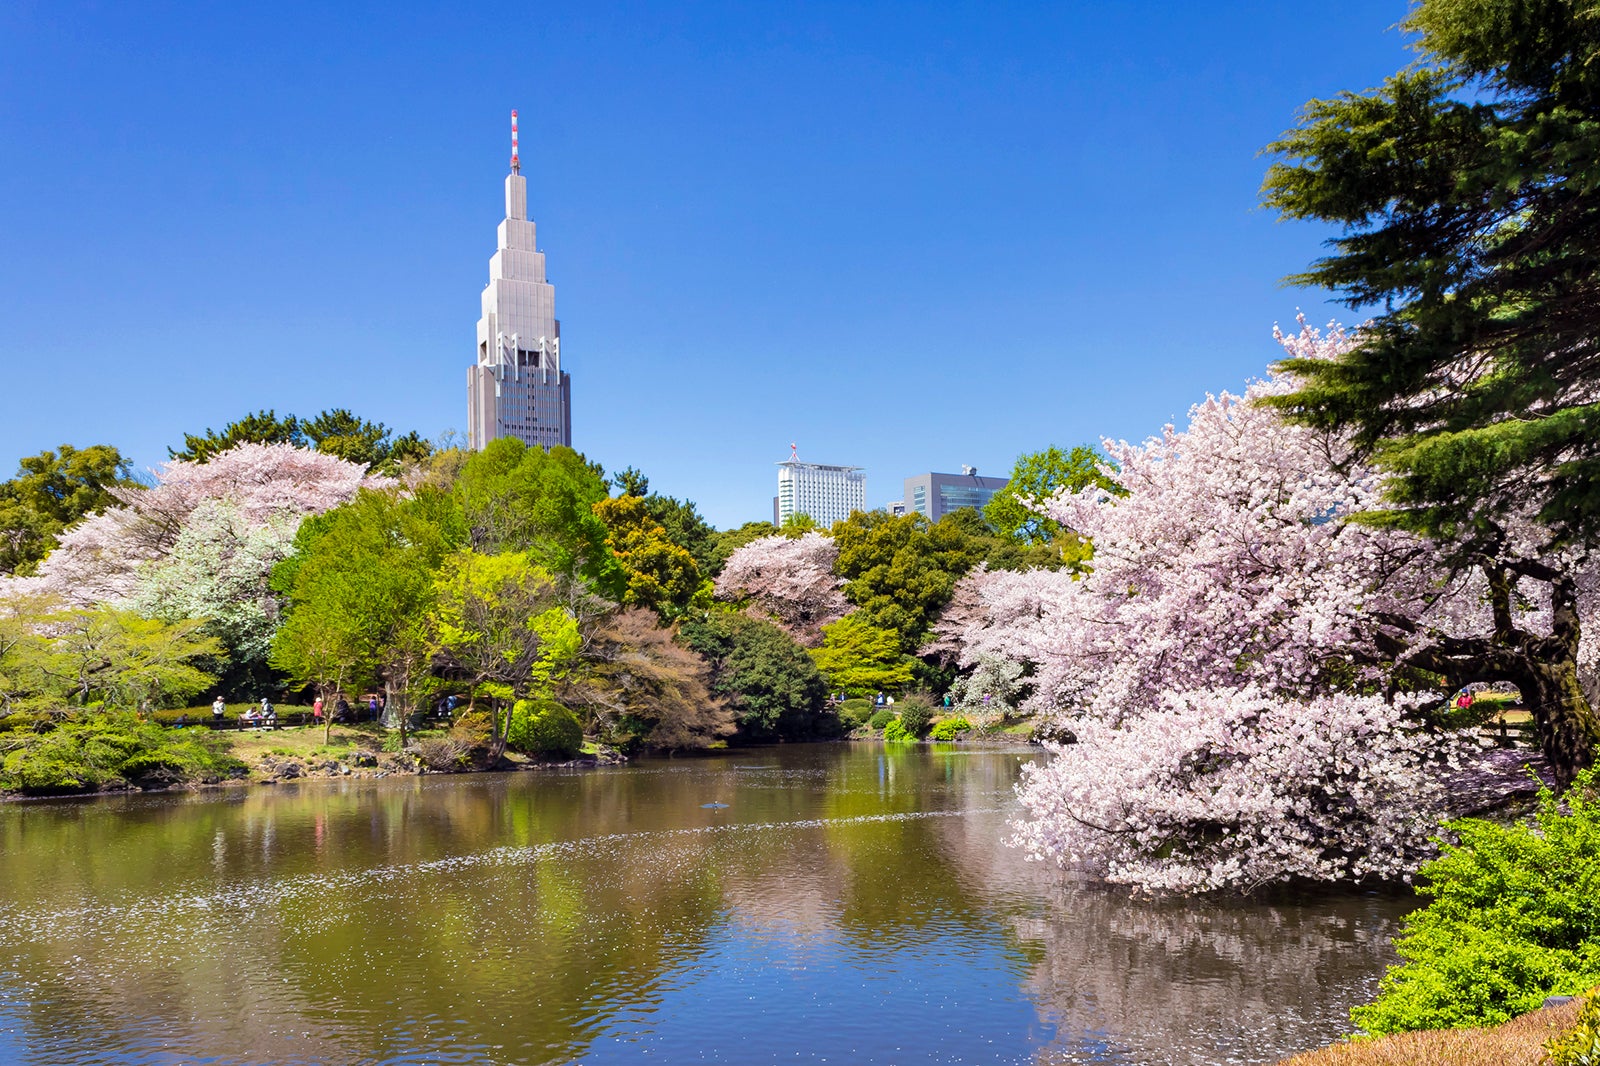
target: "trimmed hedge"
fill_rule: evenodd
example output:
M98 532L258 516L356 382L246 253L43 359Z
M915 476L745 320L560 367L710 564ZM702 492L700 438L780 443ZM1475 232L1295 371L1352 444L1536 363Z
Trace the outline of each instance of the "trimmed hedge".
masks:
M512 709L506 734L507 747L530 754L561 759L571 759L581 752L583 739L582 726L575 713L554 700L519 700Z

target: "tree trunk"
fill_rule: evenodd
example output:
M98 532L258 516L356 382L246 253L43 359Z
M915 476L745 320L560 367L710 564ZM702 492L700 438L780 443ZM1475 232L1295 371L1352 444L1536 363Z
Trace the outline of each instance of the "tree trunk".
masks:
M1561 788L1567 788L1579 772L1595 763L1596 755L1600 753L1600 723L1579 682L1576 664L1570 657L1554 661L1533 661L1527 668L1533 691L1523 694L1534 720L1541 749Z

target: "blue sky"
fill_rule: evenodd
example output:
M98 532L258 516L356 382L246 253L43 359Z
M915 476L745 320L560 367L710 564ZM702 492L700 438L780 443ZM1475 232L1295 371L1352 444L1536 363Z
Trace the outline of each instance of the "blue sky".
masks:
M1256 205L1266 145L1310 97L1371 86L1413 58L1396 28L1405 3L788 4L204 5L8 0L0 19L0 468L56 444L110 442L147 467L190 432L266 407L309 414L334 405L431 437L465 424L465 374L502 201L510 109L518 108L530 207L551 272L573 388L575 446L613 471L630 463L725 527L769 515L776 463L796 441L803 459L866 466L870 503L898 497L902 477L969 464L1002 475L1023 450L1154 433L1207 392L1238 387L1274 359L1273 322L1352 316L1279 280L1315 257L1326 231L1278 221Z

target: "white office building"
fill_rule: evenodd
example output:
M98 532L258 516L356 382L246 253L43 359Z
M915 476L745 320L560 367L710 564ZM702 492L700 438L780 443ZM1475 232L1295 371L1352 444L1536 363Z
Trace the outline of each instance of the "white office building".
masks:
M866 480L863 468L802 462L792 457L778 464L778 493L774 501L774 522L781 526L791 515L804 514L825 528L849 516L850 512L866 509Z
M571 445L570 377L562 368L559 321L554 316L554 288L546 279L545 256L536 249L535 225L527 216L526 180L520 173L513 112L513 150L511 172L505 179L505 218L498 226L498 247L489 264L489 282L482 292L475 364L468 370L469 444L476 451L498 437L513 436L533 446Z

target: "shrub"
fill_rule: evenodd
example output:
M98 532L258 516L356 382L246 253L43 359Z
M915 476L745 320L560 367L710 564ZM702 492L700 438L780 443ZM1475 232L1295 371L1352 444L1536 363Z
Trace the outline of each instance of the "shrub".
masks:
M1600 1066L1600 986L1589 991L1573 1029L1551 1040L1545 1045L1549 1066Z
M840 721L848 729L856 729L867 723L873 712L872 701L862 698L845 699L839 707L838 716Z
M886 742L915 742L918 738L907 729L901 719L895 718L887 723L884 729L883 738Z
M942 721L935 725L930 734L932 740L939 741L948 741L956 739L960 734L971 731L973 727L969 720L961 716L956 716Z
M519 700L513 707L507 729L507 745L513 749L531 754L566 759L574 758L581 750L583 738L581 723L572 711L553 700Z
M1600 800L1595 769L1582 773L1562 801L1543 789L1532 824L1501 825L1469 818L1448 825L1455 839L1445 843L1443 855L1421 867L1419 892L1433 900L1408 918L1396 948L1405 962L1385 974L1377 1001L1351 1011L1354 1022L1369 1033L1495 1025L1539 1007L1548 994L1576 994L1600 981Z
M926 735L932 723L935 712L934 702L926 693L916 693L900 701L896 706L902 726L914 738L920 738Z
M47 732L14 734L0 767L0 789L39 794L64 793L130 785L144 787L193 781L215 780L236 773L243 767L227 750L226 741L212 736L172 732L153 722L142 721L130 713L104 713L64 720Z
M892 709L882 708L872 714L867 725L874 731L881 731L891 722L896 721L896 714Z

